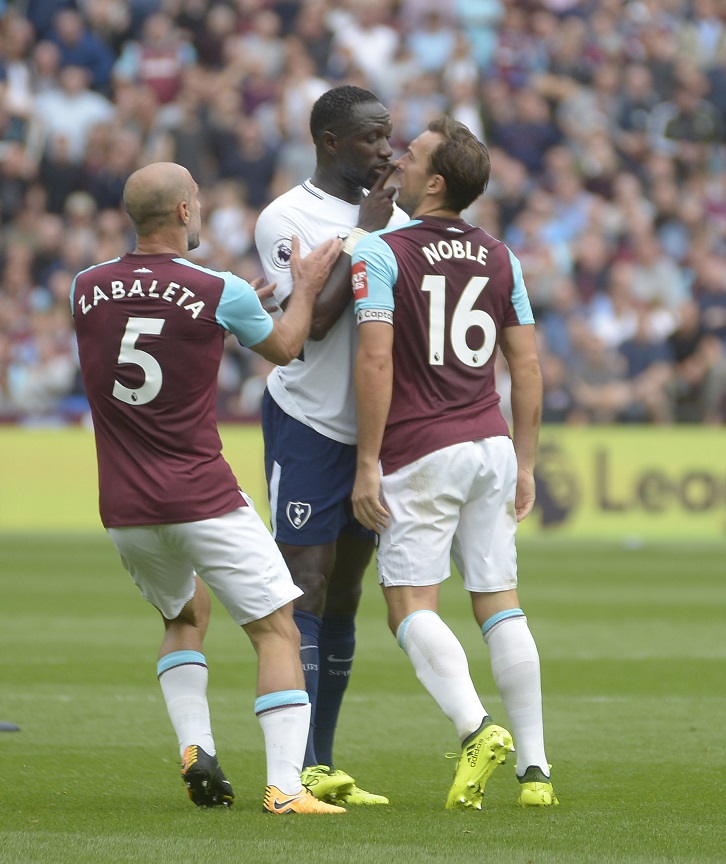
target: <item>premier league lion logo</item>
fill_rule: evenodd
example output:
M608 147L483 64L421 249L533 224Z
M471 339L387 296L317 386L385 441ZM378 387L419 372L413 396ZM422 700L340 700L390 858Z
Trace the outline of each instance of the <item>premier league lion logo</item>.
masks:
M273 247L272 252L272 259L276 267L283 269L289 269L292 252L291 244L289 240L284 238L277 241Z

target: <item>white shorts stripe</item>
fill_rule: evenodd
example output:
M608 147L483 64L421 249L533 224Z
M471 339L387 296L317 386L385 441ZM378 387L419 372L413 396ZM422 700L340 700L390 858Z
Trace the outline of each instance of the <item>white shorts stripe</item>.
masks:
M276 460L273 464L269 485L269 498L271 514L271 527L273 539L277 537L277 513L281 472L281 466Z

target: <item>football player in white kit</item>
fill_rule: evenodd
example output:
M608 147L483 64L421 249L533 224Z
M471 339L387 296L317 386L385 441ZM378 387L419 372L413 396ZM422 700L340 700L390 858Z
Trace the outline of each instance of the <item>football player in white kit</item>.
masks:
M303 256L329 238L346 238L344 251L315 303L311 333L298 360L269 374L263 405L265 458L273 533L296 583L305 593L295 602L294 616L301 634L301 657L313 713L302 782L322 801L350 804L386 804L389 799L361 790L350 775L334 767L333 742L340 707L350 673L355 647L355 616L359 602L363 575L374 548L374 535L353 518L350 497L355 474L357 417L351 375L357 340L350 285L350 255L356 242L370 231L407 222L407 216L393 204L394 187L385 184L393 170L390 114L372 92L345 84L322 94L311 110L310 129L317 150L314 176L276 199L261 214L256 225L256 245L268 280L277 283L275 299L283 308L292 290L290 259L292 234L298 235Z

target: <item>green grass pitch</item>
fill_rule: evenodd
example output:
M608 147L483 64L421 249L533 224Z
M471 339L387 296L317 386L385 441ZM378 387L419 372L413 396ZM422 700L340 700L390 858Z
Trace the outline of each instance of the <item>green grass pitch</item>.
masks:
M515 806L514 758L492 776L481 813L448 812L443 807L454 764L443 757L458 748L452 728L419 684L406 658L386 629L383 601L371 570L359 619L357 660L342 716L337 747L338 762L366 788L389 795L390 807L358 808L341 817L273 818L260 813L264 776L262 735L253 713L254 656L247 640L216 603L207 643L212 717L221 761L238 797L231 811L196 811L183 793L174 738L154 674L161 627L157 613L140 598L103 532L56 537L0 534L0 720L19 723L20 733L0 733L0 863L5 864L159 864L168 862L278 864L297 862L388 864L439 862L530 864L725 862L726 846L726 544L649 544L635 550L612 544L539 538L520 543L520 592L542 659L547 746L560 807L526 812ZM492 683L487 653L456 577L443 590L441 612L463 642L483 701L495 719L507 723Z

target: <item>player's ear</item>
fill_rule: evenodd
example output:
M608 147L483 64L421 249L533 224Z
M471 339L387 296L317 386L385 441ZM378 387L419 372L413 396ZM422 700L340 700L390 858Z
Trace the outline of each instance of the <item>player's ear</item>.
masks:
M190 220L191 213L190 204L186 199L182 199L177 206L177 213L182 224L186 225Z
M442 175L438 174L434 174L429 177L428 186L428 190L429 194L438 195L444 195L446 191L446 182Z
M332 156L337 155L338 150L339 138L336 134L328 130L322 133L321 139L323 148L325 152Z

